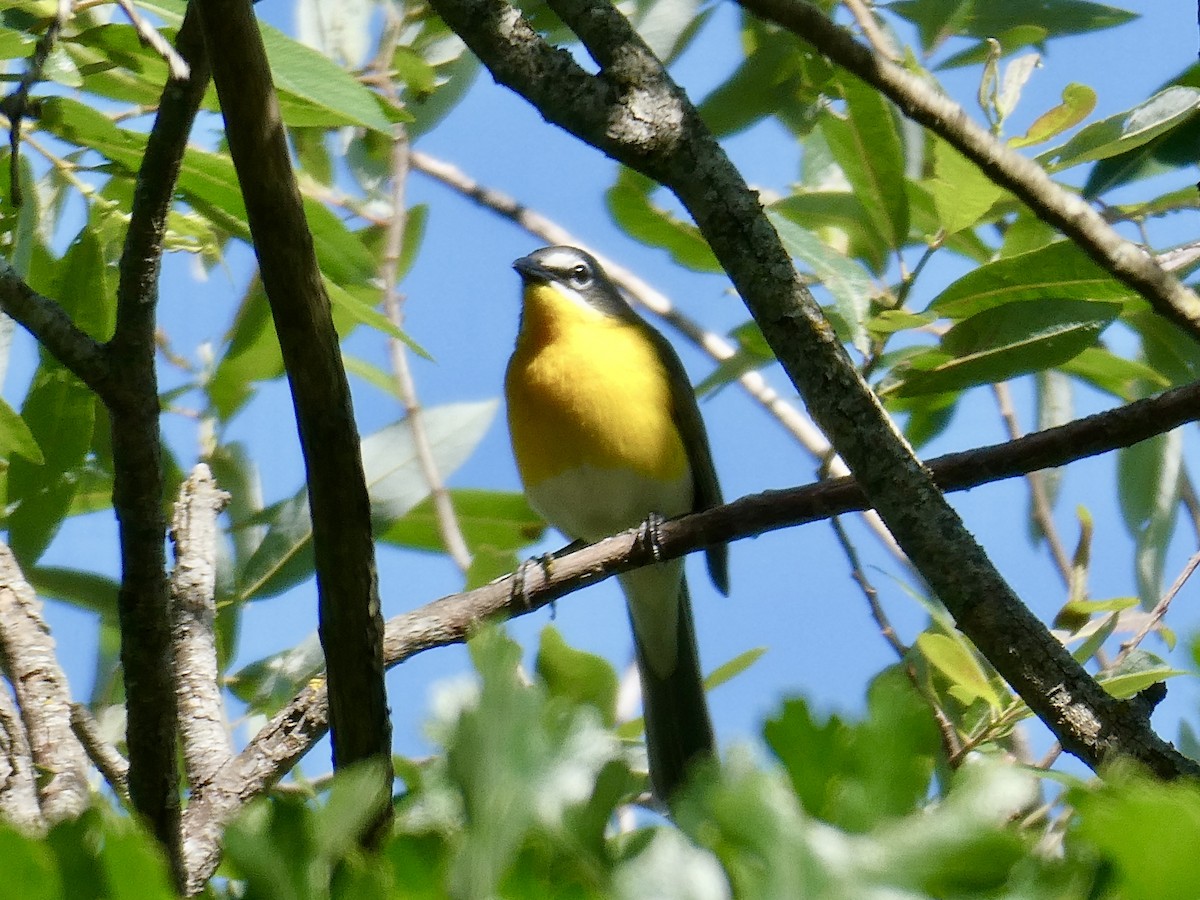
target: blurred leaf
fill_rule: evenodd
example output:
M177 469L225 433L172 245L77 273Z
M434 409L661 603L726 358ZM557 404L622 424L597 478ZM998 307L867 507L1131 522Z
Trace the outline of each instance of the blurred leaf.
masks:
M889 4L888 9L917 25L925 49L933 49L947 38L955 35L984 38L1021 26L1036 26L1045 30L1048 37L1058 37L1111 28L1129 21L1136 17L1133 13L1114 7L1083 0L1010 0L999 6L987 0L899 0Z
M40 465L45 464L45 459L37 442L28 426L18 413L0 398L0 459L11 459L14 455L22 457L31 464Z
M1183 435L1179 428L1118 451L1118 496L1124 523L1136 542L1135 565L1139 595L1144 609L1150 609L1156 604L1161 594L1166 549L1174 530L1179 503L1182 472Z
M1061 372L1080 378L1095 387L1128 402L1139 398L1144 393L1138 385L1145 384L1150 385L1152 390L1160 390L1171 386L1171 381L1144 363L1119 356L1101 346L1085 348L1078 356L1060 365Z
M715 8L703 0L653 0L646 3L639 3L634 14L630 18L630 23L656 56L665 63L670 63L688 46Z
M452 489L449 494L456 518L472 551L485 547L495 550L516 551L540 539L546 528L544 520L533 511L523 493L469 489ZM378 536L379 540L395 545L436 552L444 551L432 500L427 497L398 519L385 524Z
M1192 119L1200 105L1200 90L1181 86L1172 86L1132 108L1085 127L1063 145L1041 154L1037 159L1050 173L1084 163L1107 158L1140 147L1156 137Z
M317 633L312 633L295 646L247 664L226 679L227 688L253 710L268 715L272 714L295 695L303 685L323 671L325 663L322 649Z
M908 241L909 215L907 195L896 187L905 181L905 162L894 107L878 92L851 75L844 75L841 80L846 106L845 116L839 116L827 110L821 118L821 131L852 189L867 211L876 229L890 247L898 249Z
M368 51L371 38L371 22L372 4L358 0L300 0L296 5L296 37L303 44L316 49L348 69L358 68Z
M97 613L111 621L116 621L119 585L116 580L94 572L54 567L34 566L25 568L24 573L27 579L38 595L74 605Z
M15 504L8 515L9 545L24 567L31 566L41 555L55 535L72 503L79 483L78 475L91 444L97 401L91 391L47 355L36 372L22 409L22 416L34 439L44 452L44 464L36 465L16 455L10 460L7 485L9 504Z
M721 272L721 268L708 245L695 226L654 205L651 196L658 187L654 181L630 169L622 167L615 182L605 194L607 208L615 223L631 237L646 245L666 250L674 261L681 265L699 272Z
M759 369L774 361L775 357L757 324L752 319L733 330L730 335L736 343L737 349L733 356L721 361L716 368L695 387L696 397L703 397L738 379L745 373Z
M893 666L874 679L868 693L868 717L858 724L847 723L835 715L819 723L801 699L786 700L780 713L766 722L763 733L769 747L784 764L800 802L810 815L858 833L915 810L928 792L935 756L939 751L939 738L931 713L901 669Z
M994 53L993 44L998 45L1001 58L1008 56L1026 47L1043 47L1048 35L1047 29L1035 24L1024 24L990 34L984 39L976 42L966 49L952 55L939 63L934 69L945 70L966 66L982 64Z
M999 696L971 647L963 637L956 632L954 636L928 631L917 636L915 647L950 683L949 692L964 706L968 706L977 699L984 700L992 710L999 712L1005 706L1005 699Z
M953 283L930 303L928 310L953 320L960 320L1002 304L1035 299L1118 301L1134 296L1133 292L1096 264L1073 242L1058 241L1027 253L1005 257L977 268Z
M1200 858L1193 850L1200 838L1200 788L1190 779L1162 782L1126 771L1110 772L1104 779L1091 782L1087 788L1071 791L1068 802L1078 811L1073 831L1072 850L1079 853L1078 840L1103 856L1107 870L1105 896L1120 897L1124 900L1157 900L1177 894L1186 885L1200 884ZM1146 865L1147 859L1154 859L1154 865Z
M1000 382L1019 375L1060 365L1095 343L1101 332L1120 314L1119 304L1072 300L1043 300L1012 303L986 309L955 325L943 336L940 348L911 358L899 384L887 388L903 396L942 393L981 384Z
M5 877L0 880L0 900L57 900L66 896L54 857L47 844L32 837L21 834L17 827L0 821L0 858L4 859Z
M746 650L712 670L704 680L704 685L706 692L710 692L716 688L737 677L756 663L767 651L767 647L757 647Z
M849 328L848 338L862 354L869 353L869 342L865 325L874 288L868 275L860 265L826 246L811 233L793 223L790 219L769 211L767 215L776 229L788 253L808 267L834 297L835 307Z
M302 488L297 494L267 511L259 520L270 526L262 541L239 575L239 600L273 596L303 579L312 573L311 522L306 489ZM375 524L389 523L407 513L430 492L419 462L407 421L400 421L378 431L362 440L363 463ZM428 442L438 471L446 478L463 463L483 437L495 413L496 401L465 403L425 409L422 414Z
M396 48L392 62L404 87L403 98L406 109L414 118L407 128L411 140L431 131L464 98L480 69L480 63L457 35L438 16L425 16L405 36L410 39Z
M1076 126L1095 110L1096 94L1092 88L1082 84L1070 83L1062 89L1062 103L1039 116L1029 127L1023 137L1009 139L1009 147L1020 148L1042 143Z
M542 629L536 661L536 673L545 682L549 695L567 697L574 705L587 704L597 710L606 726L612 727L616 721L616 707L619 679L611 664L602 657L569 647L555 627L548 625Z
M767 117L776 116L795 133L802 134L810 130L818 112L823 87L834 77L835 71L827 60L804 43L798 43L789 32L763 23L752 16L744 15L742 33L743 60L733 72L697 105L701 117L715 135L722 137L741 132Z

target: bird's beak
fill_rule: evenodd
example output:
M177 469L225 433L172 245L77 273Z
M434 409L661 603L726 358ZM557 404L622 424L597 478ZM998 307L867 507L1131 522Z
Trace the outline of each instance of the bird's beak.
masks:
M542 283L552 281L554 277L552 273L527 256L515 260L512 265L525 283Z

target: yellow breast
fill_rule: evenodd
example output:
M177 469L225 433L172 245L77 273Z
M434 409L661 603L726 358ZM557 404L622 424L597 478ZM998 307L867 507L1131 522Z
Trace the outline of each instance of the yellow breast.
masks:
M690 474L686 451L672 416L671 385L653 345L635 325L610 317L563 296L551 286L539 285L526 289L521 333L506 375L509 423L518 467L527 489L575 469L619 469L642 478L677 484ZM654 509L666 516L687 510Z

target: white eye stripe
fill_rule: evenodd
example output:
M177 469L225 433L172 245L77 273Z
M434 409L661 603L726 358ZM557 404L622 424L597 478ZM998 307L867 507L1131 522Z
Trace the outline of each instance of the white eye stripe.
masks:
M594 316L599 317L603 315L594 305L586 300L582 294L569 286L556 280L551 284L558 293L578 307Z

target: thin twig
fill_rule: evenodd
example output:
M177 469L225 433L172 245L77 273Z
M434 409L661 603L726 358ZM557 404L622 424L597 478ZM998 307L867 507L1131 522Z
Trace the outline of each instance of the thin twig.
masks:
M177 80L187 80L190 76L190 66L167 40L159 33L157 29L141 16L131 0L115 0L134 27L141 41L157 53L167 63L171 77Z
M863 0L843 0L844 5L850 10L863 34L875 51L885 58L898 63L902 60L902 56L897 50L894 43L880 26L873 12Z
M393 336L388 339L389 356L398 395L405 409L417 459L425 482L429 487L439 533L450 557L464 574L469 570L472 558L450 496L436 462L425 426L424 417L409 364L407 349L399 339ZM407 221L405 198L410 154L406 132L402 125L397 125L391 157L392 214L386 230L386 244L382 270L384 311L389 320L399 329L403 325L402 299L397 286L399 264Z
M1196 551L1190 558L1169 589L1156 604L1138 632L1130 639L1122 643L1119 651L1111 666L1114 668L1124 661L1128 656L1152 631L1156 629L1168 610L1172 602L1200 564L1200 551Z
M1058 534L1046 489L1045 478L1043 472L1030 472L1025 477L1029 486L1034 520L1046 541L1064 585L1071 585L1073 568L1069 557ZM1022 436L1009 389L1006 383L993 383L992 390L1002 419L1011 439L1015 440Z
M851 566L851 576L859 586L867 602L871 615L884 639L896 653L906 674L914 688L928 707L938 729L946 759L951 760L959 757L960 745L957 730L946 714L936 696L922 680L909 658L909 648L898 636L879 600L878 591L867 576L856 548L843 527L838 516L831 516L830 523L836 537Z
M69 0L58 0L55 16L51 20L46 30L36 44L27 69L16 88L0 101L0 111L9 119L10 169L10 199L13 207L19 207L23 201L20 183L20 169L19 160L22 124L22 120L32 113L29 95L33 85L41 81L45 65L61 31L73 13L73 3Z
M111 787L125 803L129 804L128 778L129 763L112 744L104 738L99 724L85 705L81 703L72 703L71 708L71 721L72 729L90 759Z

